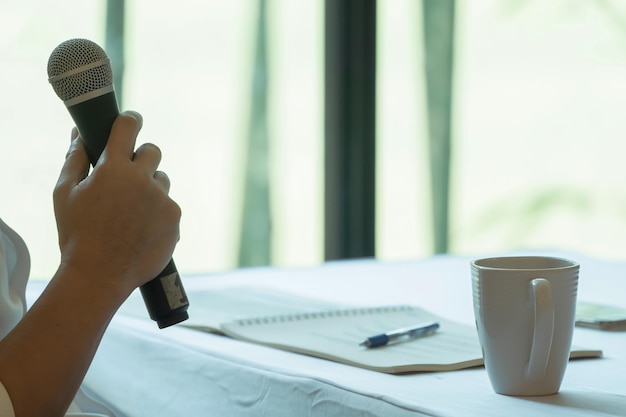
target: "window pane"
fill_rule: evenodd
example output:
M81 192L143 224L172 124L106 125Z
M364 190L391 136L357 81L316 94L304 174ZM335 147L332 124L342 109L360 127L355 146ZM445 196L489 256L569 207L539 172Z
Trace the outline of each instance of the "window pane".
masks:
M625 167L623 159L626 123L622 113L626 105L626 56L624 52L624 29L621 23L626 16L624 5L619 1L596 2L581 1L565 2L503 2L494 0L479 2L464 1L459 4L456 93L455 162L453 170L453 247L455 251L473 253L523 247L569 248L607 256L623 256L626 243Z
M181 238L174 255L181 274L236 268L242 205L244 149L249 119L257 1L179 0L174 8L169 0L126 2L126 55L123 100L124 108L140 111L145 119L139 142L153 141L163 149L162 167L172 179L171 194L182 207ZM76 37L90 38L104 47L105 2L69 1L62 10L41 0L22 5L0 5L0 60L4 97L0 119L0 173L6 198L0 199L0 215L24 236L32 254L32 277L49 278L59 263L51 194L69 142L72 119L47 83L46 66L50 53L61 41ZM273 239L273 262L286 266L321 262L322 218L323 53L323 4L315 0L285 1L272 1L268 10L270 85L269 114Z
M249 1L228 1L178 0L174 9L169 1L131 2L128 16L127 59L124 102L126 107L140 111L145 119L140 139L157 143L162 148L164 156L161 166L171 178L172 186L170 193L182 208L181 238L174 256L181 273L232 267L236 262L236 249L241 206L243 147L246 132L255 16L256 10Z
M623 257L626 244L626 168L622 160L626 122L621 112L626 106L626 62L623 23L626 18L626 7L622 1L590 2L585 0L548 2L490 0L478 2L457 0L451 186L450 249L453 253L476 254L520 248L557 248L577 250L604 256ZM388 259L413 257L432 253L432 239L428 176L428 155L425 110L421 3L379 0L378 113L378 256Z
M63 104L54 93L47 80L47 61L53 49L64 40L76 37L86 37L101 43L104 20L99 17L103 14L100 2L67 1L61 9L57 3L40 0L24 2L3 2L0 8L0 88L3 98L0 103L0 175L1 181L0 216L21 234L30 249L32 261L31 276L36 277L51 277L57 267L59 258L56 229L52 205L52 192L70 142L70 134L73 123Z
M279 265L308 265L321 262L323 258L323 189L324 179L323 146L324 124L323 116L324 88L323 42L324 36L323 18L324 14L323 1L315 0L269 0L269 11L270 98L269 107L270 119L271 189L273 248L273 263Z
M378 10L377 61L377 242L377 257L387 260L411 258L430 254L432 250L432 234L430 201L428 140L424 82L421 2L409 0L378 0L377 5Z

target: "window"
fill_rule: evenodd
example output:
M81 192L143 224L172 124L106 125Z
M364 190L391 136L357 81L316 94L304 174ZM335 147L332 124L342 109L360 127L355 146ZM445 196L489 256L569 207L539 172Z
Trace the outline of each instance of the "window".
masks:
M626 56L624 52L626 33L622 22L626 14L623 3L615 1L534 2L533 1L459 2L458 19L455 120L454 131L456 148L454 152L453 178L452 249L457 252L476 253L525 247L571 249L601 256L624 257L626 245L625 166L622 162L626 124L622 111L626 104Z
M449 248L452 253L481 254L525 247L573 249L604 256L622 257L626 243L626 199L621 138L626 130L621 111L626 105L625 7L618 1L541 2L537 1L456 1ZM123 107L141 111L146 121L139 141L155 141L164 151L162 166L173 180L171 193L183 209L181 240L174 255L181 274L237 268L243 202L245 161L249 130L257 22L260 1L159 0L126 2L126 51ZM46 81L46 59L57 44L72 37L86 37L103 45L105 28L105 2L66 0L63 4L37 0L0 5L0 86L4 98L0 104L0 176L3 182L0 215L24 237L32 254L32 277L49 278L59 262L51 194L68 145L72 120ZM308 265L323 262L324 204L324 2L319 0L267 0L267 106L268 174L272 241L271 264L291 266ZM377 0L377 257L386 260L412 259L433 253L424 68L422 3L409 0Z

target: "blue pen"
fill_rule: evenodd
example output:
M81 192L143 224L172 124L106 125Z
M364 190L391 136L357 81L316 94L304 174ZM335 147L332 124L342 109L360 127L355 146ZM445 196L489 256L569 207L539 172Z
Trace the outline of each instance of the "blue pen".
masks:
M399 342L412 340L416 338L427 336L433 334L439 327L439 323L435 322L429 322L415 326L407 327L369 337L359 344L367 348L372 348L386 345Z

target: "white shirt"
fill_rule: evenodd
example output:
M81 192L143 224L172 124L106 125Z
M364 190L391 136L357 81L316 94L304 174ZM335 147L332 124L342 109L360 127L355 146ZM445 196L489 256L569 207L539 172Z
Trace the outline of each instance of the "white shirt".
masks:
M15 326L24 315L27 307L25 297L26 286L30 270L30 258L28 250L24 242L18 234L10 228L0 219L0 339L4 338ZM65 416L115 417L115 415L103 405L95 402L80 390ZM0 417L15 417L11 400L4 386L0 380Z

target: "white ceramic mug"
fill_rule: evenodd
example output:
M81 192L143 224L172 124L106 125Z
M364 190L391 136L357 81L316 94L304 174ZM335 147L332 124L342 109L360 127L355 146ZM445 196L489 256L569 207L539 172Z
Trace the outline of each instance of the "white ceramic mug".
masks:
M568 363L574 326L579 270L579 264L573 261L559 258L535 256L518 257L498 257L475 260L471 263L474 311L479 339L483 350L485 366L494 391L501 394L526 396L555 394L559 389Z

